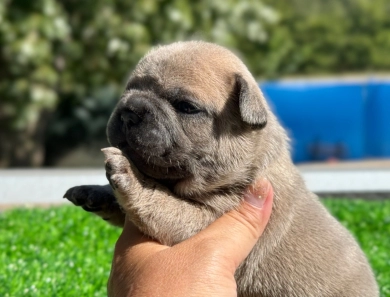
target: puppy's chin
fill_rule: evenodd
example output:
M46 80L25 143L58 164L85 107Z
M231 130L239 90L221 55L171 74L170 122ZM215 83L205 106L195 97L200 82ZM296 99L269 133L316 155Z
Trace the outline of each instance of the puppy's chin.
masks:
M160 162L151 162L157 158L153 157L141 156L138 153L127 146L128 147L121 147L121 150L126 157L126 158L130 160L143 175L153 179L166 187L171 191L180 197L186 199L192 199L201 195L207 192L206 183L204 180L199 180L189 171L185 165L176 166L166 166L168 163Z
M186 168L186 166L179 164L174 164L173 162L167 161L155 156L146 154L146 153L141 156L137 151L133 150L129 147L122 147L121 149L126 158L130 160L137 168L141 173L149 177L158 181L167 186L172 187L179 181L187 178L191 176L190 172Z

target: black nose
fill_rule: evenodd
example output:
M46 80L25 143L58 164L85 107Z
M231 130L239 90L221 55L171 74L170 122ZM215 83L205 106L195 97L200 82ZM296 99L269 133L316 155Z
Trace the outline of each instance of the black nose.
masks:
M136 114L136 113L131 110L127 109L129 110L122 111L121 115L121 119L125 124L134 125L135 125L141 122L142 118L141 115Z

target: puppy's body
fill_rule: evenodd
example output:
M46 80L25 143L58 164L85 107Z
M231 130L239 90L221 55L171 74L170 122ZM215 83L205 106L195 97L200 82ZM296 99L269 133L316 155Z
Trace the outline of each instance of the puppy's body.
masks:
M298 172L291 161L285 133L269 109L255 81L241 61L227 50L218 46L201 42L185 42L157 48L149 53L139 64L130 78L125 92L110 119L107 130L109 141L114 148L106 149L108 179L113 187L116 199L124 211L143 232L165 244L172 245L181 241L200 231L225 212L237 206L241 200L242 190L257 178L265 177L271 181L275 194L273 210L270 221L265 232L251 253L238 269L236 275L239 296L365 296L370 297L379 295L374 278L366 259L354 239L322 206L315 195L307 190ZM76 204L101 204L92 196L87 197L76 187L67 192L66 197ZM103 216L109 220L118 222L123 215L112 206ZM114 200L111 195L103 196L105 202Z

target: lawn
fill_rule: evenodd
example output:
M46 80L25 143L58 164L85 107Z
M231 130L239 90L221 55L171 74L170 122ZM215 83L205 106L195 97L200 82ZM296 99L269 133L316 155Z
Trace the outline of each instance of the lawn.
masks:
M109 225L97 218L71 206L64 206L50 209L18 209L10 210L0 213L0 296L8 297L24 296L106 296L106 283L109 273L114 243L119 234L120 230ZM370 201L338 199L328 199L323 201L331 211L357 238L368 257L375 271L378 282L381 288L382 296L390 296L390 200L382 201Z
M119 228L112 227L103 221L75 207L69 206L57 207L59 208L41 209L18 209L6 211L0 215L0 296L4 297L29 296L59 296L75 296L79 297L90 296L106 296L106 284L109 273L114 244L120 232Z

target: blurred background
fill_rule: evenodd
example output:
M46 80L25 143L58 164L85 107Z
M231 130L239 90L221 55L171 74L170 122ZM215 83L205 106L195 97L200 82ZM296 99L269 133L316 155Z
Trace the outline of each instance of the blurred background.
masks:
M0 4L0 167L40 167L45 166L68 167L102 166L101 148L108 145L105 134L106 122L124 87L126 79L137 62L152 46L182 40L200 39L217 43L231 49L241 57L259 82L265 94L292 138L293 155L295 162L320 161L390 157L390 80L386 80L390 69L390 2L386 0L218 0L211 1L169 0L33 0L2 0Z

